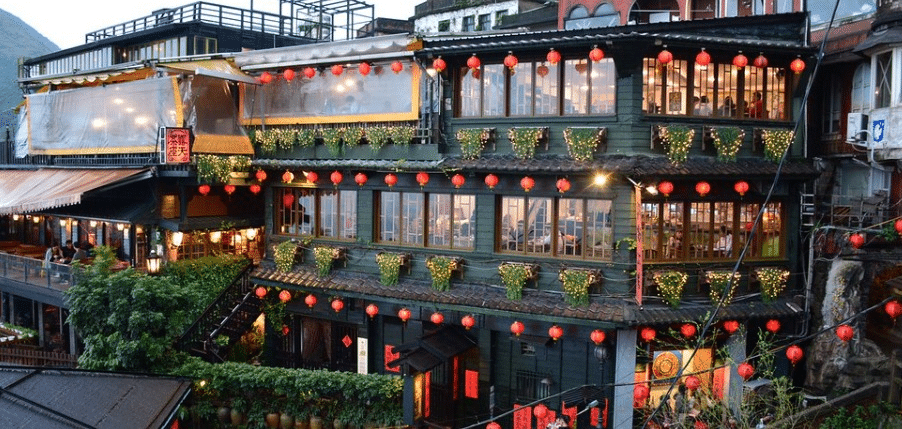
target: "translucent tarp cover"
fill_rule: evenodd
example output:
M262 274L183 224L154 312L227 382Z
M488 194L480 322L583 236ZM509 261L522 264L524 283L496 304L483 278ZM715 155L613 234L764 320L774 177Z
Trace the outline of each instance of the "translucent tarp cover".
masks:
M235 101L229 82L223 79L196 75L190 79L190 85L183 85L183 95L187 125L193 128L195 136L193 151L199 153L242 154L253 154L253 148L245 131L238 123Z

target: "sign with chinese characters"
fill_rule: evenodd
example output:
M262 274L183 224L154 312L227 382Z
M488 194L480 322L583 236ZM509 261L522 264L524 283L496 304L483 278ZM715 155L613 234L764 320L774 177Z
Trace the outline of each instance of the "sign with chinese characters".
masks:
M173 128L167 127L165 135L166 141L165 147L166 159L166 164L182 164L190 162L191 149L190 144L190 136L191 132L189 128Z
M359 374L368 374L368 367L367 363L368 359L368 338L358 337L357 340L357 351L358 355L357 360L357 370Z

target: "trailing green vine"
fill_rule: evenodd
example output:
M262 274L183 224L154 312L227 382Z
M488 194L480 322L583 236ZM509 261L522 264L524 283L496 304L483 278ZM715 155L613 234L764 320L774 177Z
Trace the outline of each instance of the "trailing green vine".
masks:
M685 162L695 134L695 130L689 127L678 125L669 125L660 129L660 136L667 146L667 154L668 158L672 163L677 164Z
M654 280L659 293L666 303L675 308L679 306L685 285L688 279L688 274L684 272L673 270L659 272L654 274Z
M508 130L508 137L512 145L515 155L521 159L532 159L535 155L536 147L544 135L545 129L540 127L515 127Z
M601 139L601 130L597 128L575 128L569 127L564 130L564 137L567 144L569 154L574 160L581 161L591 160L598 145Z
M316 135L316 130L312 128L303 128L297 130L297 138L296 136L298 146L303 148L308 147L312 147L315 145Z
M731 162L736 160L738 152L742 144L745 134L744 130L738 127L715 127L712 132L715 146L718 153L717 159L721 161Z
M708 282L710 287L709 294L712 303L717 304L719 303L731 282L732 278L732 286L729 290L727 297L724 300L724 305L730 304L741 276L738 272L734 273L731 271L710 271L706 273Z
M782 159L783 155L790 146L794 138L794 132L790 130L763 130L764 150L764 156L765 158L774 162L778 162Z
M530 272L530 266L526 264L516 263L501 263L498 268L502 281L506 289L506 295L508 299L514 300L518 300L522 299L522 290L527 280L534 274Z
M479 158L484 148L485 143L489 140L491 129L487 128L473 128L469 129L459 129L455 135L461 146L462 158L465 159L475 159Z
M762 300L765 302L770 302L777 298L785 288L790 273L788 270L779 268L760 268L755 271L760 284Z
M356 126L346 128L343 137L345 144L352 147L357 146L364 137L364 128Z
M396 253L383 252L376 254L376 259L380 272L380 282L386 286L392 286L398 283L400 273L400 269L404 259L404 255Z
M394 144L405 145L410 144L416 133L416 128L413 126L394 126L389 128L389 133Z
M231 172L244 172L249 170L251 161L249 157L240 155L224 156L216 155L200 154L195 156L195 160L197 171L198 182L203 183L220 184L229 182Z
M330 273L333 263L336 258L337 249L329 246L320 246L315 248L314 249L314 259L318 275L321 277L325 277Z
M297 248L297 244L289 240L288 240L276 245L274 253L274 260L278 271L286 272L291 271L294 261Z
M432 286L435 290L442 291L446 291L450 289L450 282L451 276L457 264L454 258L440 256L433 256L427 260L426 265L430 272L433 281Z
M329 152L334 157L341 156L341 145L344 132L344 128L325 128L320 130L323 141Z
M589 286L595 282L594 274L588 270L572 269L565 269L560 272L559 277L563 287L565 301L569 304L575 306L583 306L589 304Z
M384 126L372 126L365 129L365 137L370 146L371 150L376 154L389 141L390 137L389 132L389 128Z

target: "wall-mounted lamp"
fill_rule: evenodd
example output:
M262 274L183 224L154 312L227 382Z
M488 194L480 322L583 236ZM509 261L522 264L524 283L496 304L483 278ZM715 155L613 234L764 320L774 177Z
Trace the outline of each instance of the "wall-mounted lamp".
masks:
M122 231L124 230L125 226L125 224L121 223L117 223L116 226L117 230Z
M258 232L259 231L255 228L248 228L245 233L248 240L254 241L257 236Z
M658 194L658 190L656 186L652 185L649 185L645 187L645 191L649 194L652 195L656 195Z
M159 274L161 267L162 258L158 255L157 255L156 251L152 249L149 253L145 260L148 274L154 275Z
M607 182L607 176L603 174L599 173L596 173L593 179L593 183L597 186L604 186Z
M171 243L174 247L178 247L182 244L184 236L185 235L181 232L173 232L172 237Z
M20 215L18 214L13 214L12 218L14 222L15 221L19 221L20 217Z
M90 228L96 228L97 224L97 222L97 221L93 220L89 221Z
M66 221L65 219L61 219L59 220L59 224L61 227L65 227L66 225Z
M219 243L221 240L221 231L213 231L209 233L209 238L212 243Z
M41 222L41 217L39 216L33 216L32 219L35 224L37 224Z

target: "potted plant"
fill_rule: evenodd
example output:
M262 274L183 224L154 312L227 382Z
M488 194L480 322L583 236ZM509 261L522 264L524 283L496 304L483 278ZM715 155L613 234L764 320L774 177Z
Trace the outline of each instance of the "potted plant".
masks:
M389 140L389 131L388 127L376 125L378 126L372 126L365 129L365 137L371 149L374 153L378 152Z
M534 157L536 147L544 135L546 128L538 127L513 127L508 130L508 137L512 145L515 155L521 159L529 159Z
M432 286L435 290L442 291L446 291L450 289L450 281L452 273L459 268L461 262L457 258L442 256L432 256L427 259L426 264L430 272L433 281Z
M762 131L764 143L764 157L769 160L776 162L778 162L782 159L783 155L790 146L794 138L794 132L790 130L768 130L766 129Z
M540 267L536 264L531 264L512 262L503 262L499 267L499 274L506 289L506 295L508 299L515 300L520 300L522 297L522 290L527 280L536 278Z
M460 144L463 159L476 159L480 156L485 144L491 139L493 129L489 128L471 128L457 130L456 137Z
M738 127L717 127L712 130L714 145L718 151L717 160L728 162L735 161L745 135L745 131Z
M355 126L346 128L343 137L344 141L347 146L357 146L364 137L364 129L358 126Z
M678 307L683 293L684 287L687 281L688 277L687 273L675 270L668 270L655 273L654 280L659 293L666 303L675 308Z
M250 158L246 156L225 156L200 154L194 157L197 170L198 183L227 183L233 171L240 172L249 170L250 164Z
M316 133L315 129L311 128L305 128L297 130L297 142L299 147L310 147L314 146L316 137Z
M380 282L386 286L392 286L398 283L401 267L409 264L410 254L399 253L381 252L376 255L377 266L379 266L380 274Z
M707 271L705 275L710 288L709 292L709 296L713 304L719 304L722 298L724 305L730 304L741 276L738 272L726 271ZM730 287L726 297L723 298L728 287Z
M564 130L564 138L567 144L569 156L575 160L580 161L592 160L595 151L602 139L604 132L604 128L587 128L569 127Z
M294 261L297 248L297 243L287 240L275 246L273 258L278 271L285 272L291 271Z
M788 270L780 268L766 268L758 268L755 273L760 285L762 300L765 302L770 302L777 298L785 288L790 273Z
M297 134L297 130L288 128L281 128L279 129L274 129L273 132L275 135L276 145L279 149L284 150L290 150L294 146L296 139Z
M344 128L325 128L320 130L321 137L330 154L334 157L341 155L341 144L344 133Z
M254 134L254 141L257 146L260 147L261 153L268 154L274 153L277 147L276 136L272 129L268 129L264 130L257 130Z
M685 162L695 134L695 130L689 127L680 125L671 125L660 128L660 136L667 146L667 155L669 160L675 164Z
M589 287L600 280L600 274L596 270L592 270L575 268L563 268L559 274L559 279L562 283L565 301L570 305L579 306L589 304Z
M390 128L389 133L394 144L404 145L408 145L414 137L416 133L416 128L412 126L394 126Z
M327 276L330 272L334 261L343 258L343 250L339 248L330 246L319 246L314 249L314 259L317 270L317 274L321 277Z

